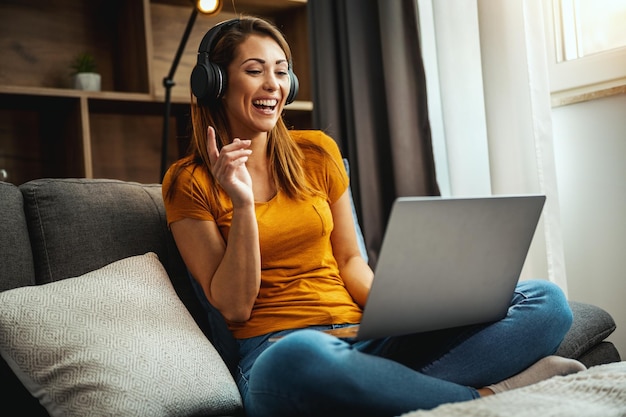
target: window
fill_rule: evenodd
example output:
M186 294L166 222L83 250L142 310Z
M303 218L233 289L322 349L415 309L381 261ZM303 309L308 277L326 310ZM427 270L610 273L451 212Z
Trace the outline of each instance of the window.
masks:
M571 100L578 101L595 97L602 92L626 92L626 2L622 0L551 0L544 3L546 7L544 16L546 25L547 48L553 101L562 104Z

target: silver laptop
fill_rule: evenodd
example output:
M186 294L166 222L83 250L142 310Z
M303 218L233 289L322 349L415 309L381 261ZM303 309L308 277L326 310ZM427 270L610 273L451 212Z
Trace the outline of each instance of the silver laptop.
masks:
M545 196L537 195L461 198L421 197L401 197L394 202L383 240L372 286L360 325L328 331L339 337L363 339L379 338L495 321L505 317L545 202Z

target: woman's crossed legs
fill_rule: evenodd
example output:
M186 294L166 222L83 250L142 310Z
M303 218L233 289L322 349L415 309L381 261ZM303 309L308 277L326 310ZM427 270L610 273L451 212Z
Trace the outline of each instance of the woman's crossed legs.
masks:
M248 416L332 416L336 415L393 416L417 409L430 409L444 403L471 400L480 396L477 389L507 380L506 385L496 385L496 391L536 382L551 376L580 370L551 362L546 366L533 365L542 358L555 352L571 324L572 315L564 295L558 287L546 281L523 281L518 284L507 315L504 319L494 323L370 341L348 342L314 330L295 331L277 342L259 346L265 350L248 367L244 365L239 383Z

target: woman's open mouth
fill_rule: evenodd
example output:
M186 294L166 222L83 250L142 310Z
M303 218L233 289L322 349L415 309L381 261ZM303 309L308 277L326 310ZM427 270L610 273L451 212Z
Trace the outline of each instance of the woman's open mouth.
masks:
M253 105L257 108L261 110L266 112L270 112L274 111L278 103L278 100L274 99L266 99L262 100L257 100L253 101Z

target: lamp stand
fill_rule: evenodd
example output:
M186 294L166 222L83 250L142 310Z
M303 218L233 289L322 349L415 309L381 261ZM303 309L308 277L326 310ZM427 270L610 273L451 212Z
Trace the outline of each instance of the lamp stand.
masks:
M169 125L171 110L171 90L175 83L173 79L175 73L186 44L199 11L194 7L189 19L184 33L179 45L168 75L163 80L163 85L165 88L165 99L161 154L161 166L160 179L162 182L167 169L167 163L169 135Z

